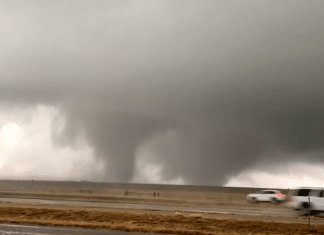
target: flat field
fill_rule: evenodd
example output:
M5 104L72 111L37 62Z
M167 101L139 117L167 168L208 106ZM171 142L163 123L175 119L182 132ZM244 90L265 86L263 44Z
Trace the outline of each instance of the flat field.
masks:
M298 218L292 214L283 214L292 210L283 205L275 205L267 203L251 204L246 201L246 193L230 191L226 189L213 191L170 189L147 189L132 187L128 189L116 186L112 189L100 190L90 190L90 193L76 188L67 190L59 187L44 188L31 191L9 192L0 192L0 197L34 198L81 201L112 202L118 203L154 205L165 205L174 207L174 210L154 210L132 209L130 205L129 209L109 208L92 208L76 204L72 206L65 206L58 204L31 204L23 202L0 202L0 222L25 223L43 225L80 227L140 232L149 232L169 234L302 234L309 233L308 218ZM210 208L238 210L245 211L245 213L208 213L178 212L176 207L184 205L189 208ZM316 234L324 234L323 218L311 217L311 229L316 230ZM260 215L247 214L246 211L267 211L278 212L277 216L264 214ZM127 197L125 194L127 189Z

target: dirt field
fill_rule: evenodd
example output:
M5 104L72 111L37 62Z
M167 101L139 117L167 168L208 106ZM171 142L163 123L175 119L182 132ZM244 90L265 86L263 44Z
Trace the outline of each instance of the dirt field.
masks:
M82 208L78 205L66 207L60 205L11 203L4 202L0 204L0 222L23 223L42 225L80 227L127 231L172 234L309 234L308 219L304 219L290 216L284 216L278 212L278 216L262 216L206 213L201 214L185 212L144 210L126 209L92 208ZM160 197L154 197L154 191L141 189L141 193L135 189L128 191L137 193L124 196L124 189L117 189L101 193L81 194L76 191L72 192L50 189L52 190L39 190L35 192L14 192L0 193L0 197L37 198L66 200L99 201L121 203L172 205L181 205L226 208L255 210L288 211L292 210L281 205L263 204L253 204L246 202L246 193L210 192L206 192L175 190L159 190ZM316 230L316 234L324 234L324 219L311 217L311 229Z
M282 223L274 222L267 222L252 220L236 220L220 218L205 218L205 216L200 214L187 214L175 213L171 214L159 213L154 214L144 213L116 212L84 210L75 210L66 208L65 210L60 209L28 208L5 206L0 207L0 221L10 223L23 223L53 226L63 226L104 229L125 231L142 232L149 232L171 234L305 234L309 233L307 224ZM312 225L312 229L318 234L324 234L324 225Z

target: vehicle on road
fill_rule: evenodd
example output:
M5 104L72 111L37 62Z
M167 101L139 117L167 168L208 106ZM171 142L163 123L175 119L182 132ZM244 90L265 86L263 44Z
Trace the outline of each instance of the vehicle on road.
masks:
M285 201L285 195L280 192L282 191L276 190L261 190L257 192L247 195L247 199L248 201L253 203L264 202L270 202L276 204L281 203Z
M324 188L302 187L304 188L299 188L292 190L289 202L288 203L288 207L290 207L294 209L297 213L300 216L315 215L324 212Z

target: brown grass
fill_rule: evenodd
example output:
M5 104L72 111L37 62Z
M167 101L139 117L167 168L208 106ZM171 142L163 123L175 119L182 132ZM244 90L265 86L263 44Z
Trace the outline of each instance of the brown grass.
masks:
M143 232L171 234L264 234L303 234L308 233L308 226L304 224L270 223L259 221L238 221L226 219L217 219L205 218L201 215L191 216L185 216L181 213L177 213L172 215L157 215L149 214L104 212L100 211L72 210L45 209L6 207L0 208L0 221L12 223L25 223L41 225L58 226L79 227L84 228L117 230L131 232ZM313 225L312 228L317 230L317 234L324 234L324 225Z
M124 209L87 208L81 209L81 204L74 207L67 208L57 205L47 206L43 205L28 205L20 203L2 203L0 209L0 222L26 223L42 225L59 226L66 226L88 228L94 228L114 230L171 234L291 234L302 234L307 233L308 224L300 224L306 221L299 221L294 218L294 224L282 223L277 223L287 218L277 218L268 216L228 215L197 214L186 213L174 214L174 212L151 211ZM37 189L32 192L10 193L0 193L0 197L10 197L52 199L68 200L95 201L121 203L129 203L170 205L174 206L183 205L221 209L224 208L256 210L261 210L284 211L288 209L280 205L264 204L251 204L246 201L246 194L242 193L192 191L176 190L155 190L160 193L160 197L153 197L155 191L149 190L128 189L131 192L141 192L141 196L137 195L124 196L125 189L117 188L98 191L94 190L89 194L79 192L80 189L65 189L52 187L50 188ZM316 229L318 234L324 233L323 227L317 225ZM314 219L314 222L321 223L322 222ZM311 226L314 230L315 225ZM244 222L240 219L246 219ZM136 213L128 213L131 211Z

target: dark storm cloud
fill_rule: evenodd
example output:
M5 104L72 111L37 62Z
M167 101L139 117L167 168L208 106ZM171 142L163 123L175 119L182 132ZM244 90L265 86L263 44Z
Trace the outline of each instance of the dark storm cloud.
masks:
M201 184L221 184L230 176L238 173L271 153L275 159L288 152L296 153L296 161L302 152L322 151L324 144L323 72L324 46L323 14L324 4L320 1L152 1L92 1L68 1L42 2L32 1L28 2L1 2L1 14L8 18L8 24L1 29L0 98L5 103L32 105L41 103L58 106L67 121L65 129L60 135L53 130L53 141L60 145L71 145L79 135L85 134L88 141L94 148L97 158L105 160L106 174L105 181L127 182L133 177L135 151L145 142L155 154L155 162L163 165L163 177L169 180L181 175L188 183Z

